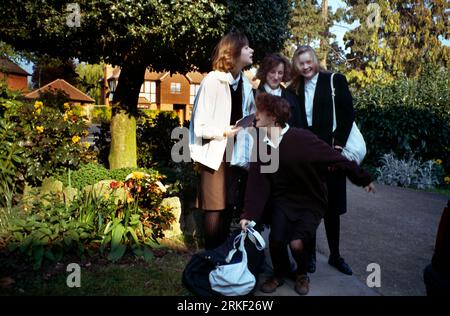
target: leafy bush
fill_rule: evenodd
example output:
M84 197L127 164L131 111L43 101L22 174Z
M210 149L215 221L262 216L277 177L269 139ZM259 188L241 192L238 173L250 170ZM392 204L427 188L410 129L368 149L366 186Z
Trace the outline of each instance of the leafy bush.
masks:
M111 140L110 123L109 121L102 121L98 127L99 131L94 133L94 149L97 154L98 162L103 165L107 168L109 168L109 156Z
M414 159L412 155L406 159L397 159L392 153L383 155L381 162L381 167L377 168L378 175L377 179L379 183L404 187L411 187L421 189L426 189L433 188L441 183L443 176L443 170L439 163L430 160L423 162L419 159L419 160Z
M13 219L10 226L11 238L8 248L10 252L18 251L24 255L26 259L33 263L34 269L39 269L45 259L52 261L59 261L66 255L72 253L80 256L85 254L92 242L99 244L100 240L95 227L92 222L85 222L74 219L79 209L79 203L82 203L79 197L77 202L70 205L63 203L60 199L53 196L45 199L48 203L44 203L41 199L30 209L24 217ZM90 199L89 207L96 207Z
M74 188L81 189L89 185L92 185L102 180L112 180L123 181L127 175L135 171L139 171L148 173L152 175L159 176L158 171L153 169L135 168L124 168L111 170L107 169L102 165L93 163L88 163L80 166L77 170L73 171L65 170L57 175L54 176L54 178L62 182L64 186L69 186L69 171L70 173L70 186Z
M176 219L168 206L161 205L162 199L166 196L167 188L160 183L161 177L156 174L152 175L141 172L133 172L125 178L124 182L119 181L110 184L112 189L124 188L127 195L127 203L123 204L116 212L116 216L109 222L104 231L102 243L102 250L108 245L110 246L109 260L115 261L121 258L129 245L136 255L151 259L152 255L146 246L153 246L158 243L158 238L164 238L163 229L171 224Z
M68 102L61 105L63 112L38 100L33 104L17 99L6 93L1 93L4 97L0 97L0 106L3 110L0 125L0 135L2 142L0 153L0 162L8 174L9 180L14 179L22 188L25 181L34 186L39 186L44 178L49 177L60 169L75 169L83 162L95 161L96 158L94 152L90 150L90 145L86 142L82 142L82 138L88 135L87 125L73 113Z
M103 122L110 122L112 113L111 107L105 106L99 106L97 105L92 109L91 114L91 122L95 124L100 124Z
M13 252L17 251L33 264L35 269L40 267L44 259L52 261L59 261L64 256L71 254L79 256L90 254L90 250L99 248L101 252L108 252L108 260L117 261L125 254L126 250L132 250L135 255L149 259L154 258L151 248L158 247L158 239L164 237L164 229L170 226L175 218L170 208L162 204L163 198L167 197L169 193L166 186L159 182L163 177L157 173L148 174L134 171L120 181L112 182L109 188L110 192L121 189L126 195L126 199L115 201L114 194L105 196L94 191L87 193L81 192L69 203L57 195L43 196L38 195L33 198L34 203L28 206L26 212L19 217L12 219L10 223L9 251ZM122 169L114 175L118 176L122 175L126 171Z
M356 94L355 101L356 120L366 141L367 147L366 162L377 166L383 155L392 152L398 157L403 157L413 151L417 157L423 160L443 159L443 165L446 172L450 173L450 148L450 127L448 123L450 119L450 92L448 88L450 71L445 69L437 69L431 66L419 78L399 80L392 84L384 86L372 86L360 91Z
M145 115L140 118L137 129L137 138L138 166L149 167L156 165L163 166L170 165L171 159L171 150L176 141L171 139L171 134L173 129L180 126L179 120L175 113L171 111L162 111L154 113L150 112L149 115Z
M64 104L69 102L70 100L68 94L61 90L48 89L50 90L43 92L42 91L39 95L39 101L40 101L47 106L55 109L62 113L65 111Z

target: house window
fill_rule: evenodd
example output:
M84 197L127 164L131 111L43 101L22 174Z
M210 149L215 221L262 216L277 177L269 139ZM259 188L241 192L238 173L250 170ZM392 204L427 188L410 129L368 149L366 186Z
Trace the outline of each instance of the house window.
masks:
M190 104L194 104L195 97L199 90L200 86L201 85L195 84L191 84L190 87Z
M149 83L150 102L155 103L156 103L156 82L152 81L147 83Z
M109 80L108 79L109 91L110 89L109 97L109 101L112 101L113 100L113 96L115 92L117 85L117 81L113 79Z
M177 83L173 82L171 84L170 91L171 89L171 94L180 94L181 92L181 83Z

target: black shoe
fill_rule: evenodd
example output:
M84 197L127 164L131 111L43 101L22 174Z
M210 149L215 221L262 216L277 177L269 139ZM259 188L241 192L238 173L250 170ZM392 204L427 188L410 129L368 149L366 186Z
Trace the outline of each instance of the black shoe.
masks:
M352 275L352 270L351 268L345 261L342 257L336 258L331 258L330 256L328 263L332 266L339 270L341 272L347 275Z
M311 256L308 263L307 270L308 273L314 273L316 270L316 260L315 256Z

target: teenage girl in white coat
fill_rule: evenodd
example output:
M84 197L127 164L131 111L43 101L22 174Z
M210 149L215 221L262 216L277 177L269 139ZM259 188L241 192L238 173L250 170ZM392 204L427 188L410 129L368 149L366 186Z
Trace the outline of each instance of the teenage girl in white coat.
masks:
M191 158L199 164L200 168L199 207L204 210L204 232L206 249L212 249L223 243L228 235L233 209L237 207L236 200L243 194L242 190L245 186L247 171L235 165L242 166L236 158L237 147L247 145L240 142L233 143L233 155L226 155L227 141L233 141L240 128L233 127L238 119L255 112L254 99L251 84L243 74L242 69L252 64L253 51L250 47L246 36L237 32L231 32L224 36L215 48L212 60L213 69L203 80L195 100L191 121L189 137L189 142ZM245 154L249 156L249 150Z

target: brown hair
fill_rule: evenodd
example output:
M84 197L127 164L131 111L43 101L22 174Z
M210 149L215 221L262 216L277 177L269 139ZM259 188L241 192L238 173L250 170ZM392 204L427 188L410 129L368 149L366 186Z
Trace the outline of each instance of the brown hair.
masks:
M247 37L243 34L237 31L233 31L225 35L215 47L212 59L212 66L213 70L217 70L227 72L234 68L239 57L241 53L242 47L249 45Z
M291 115L291 111L289 103L281 97L262 92L257 95L256 100L256 106L257 110L261 112L265 112L269 115L275 117L275 123L282 127L285 127L286 123L289 119Z
M264 84L266 81L267 75L272 69L276 67L280 64L284 64L284 74L281 82L288 82L290 79L291 70L291 66L289 60L283 56L279 54L270 54L265 57L262 62L256 73L256 78L261 80L261 84Z
M307 45L300 45L302 46L298 46L293 55L292 60L292 83L291 85L295 88L296 92L299 88L300 80L302 80L302 76L300 75L300 71L297 67L297 63L295 61L299 56L307 52L311 54L313 61L317 66L318 71L321 71L321 69L318 57L316 52L315 51L311 46Z

